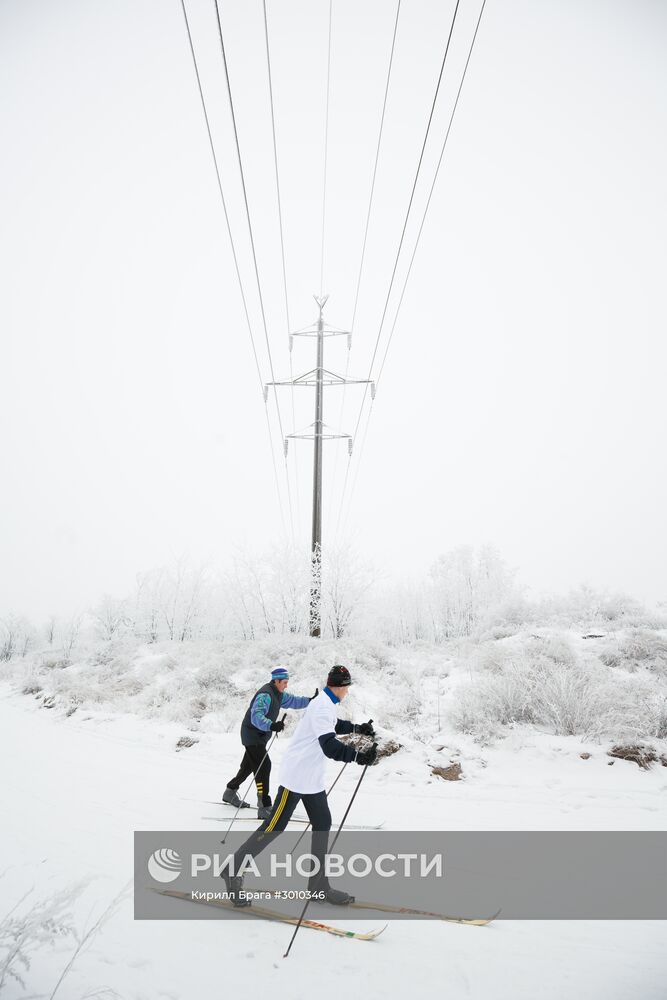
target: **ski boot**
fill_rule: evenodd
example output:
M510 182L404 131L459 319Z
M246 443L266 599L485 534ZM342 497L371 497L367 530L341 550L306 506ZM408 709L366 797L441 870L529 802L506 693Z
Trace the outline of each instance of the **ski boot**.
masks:
M355 902L355 897L345 891L332 888L328 883L314 883L309 886L309 891L314 895L311 895L311 901L323 904L328 903L334 905L349 905Z
M273 808L270 799L267 805L259 795L257 801L257 818L263 821L270 818Z
M238 795L236 790L227 786L222 797L222 802L230 805L236 808L249 808L249 804L241 800Z
M243 888L243 876L232 876L227 869L222 874L230 900L235 908L238 908L251 906L251 901L240 896L240 893Z

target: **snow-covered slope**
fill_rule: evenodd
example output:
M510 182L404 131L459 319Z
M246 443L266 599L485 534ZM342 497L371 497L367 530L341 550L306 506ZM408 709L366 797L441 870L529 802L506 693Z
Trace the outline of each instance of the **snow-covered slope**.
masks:
M498 922L485 929L440 924L392 922L380 940L369 944L303 933L288 960L282 958L290 928L252 921L134 922L130 898L124 898L78 956L55 996L73 1000L86 996L188 1000L264 992L288 1000L333 998L352 993L370 998L427 997L555 1000L564 996L585 1000L663 999L667 980L663 924L640 922ZM0 758L3 762L2 879L2 914L18 903L14 917L56 893L79 933L90 927L130 881L134 829L209 829L217 825L201 818L217 811L204 800L217 799L240 757L237 735L200 730L198 744L176 752L176 743L185 732L182 722L157 721L106 711L81 710L70 716L41 708L42 701L16 694L5 683L0 689ZM665 829L667 818L667 770L657 765L647 772L622 759L610 766L604 747L519 726L497 745L482 747L465 735L414 742L370 771L350 819L359 823L379 820L396 829ZM39 943L28 969L19 969L27 988L6 980L3 994L8 998L50 993L75 949L71 938L55 936L53 944ZM432 776L428 765L460 760L465 780L450 783ZM354 774L345 774L332 795L332 812L339 816L353 788ZM278 761L289 737L287 732L275 747ZM77 897L73 887L83 879L89 883ZM349 926L374 926L354 919Z
M437 645L422 641L396 646L368 639L314 640L304 636L278 635L250 642L240 640L143 643L129 635L108 643L92 637L66 656L49 646L0 664L0 678L57 712L82 718L90 711L129 714L161 722L176 722L195 735L236 731L249 698L278 662L290 665L290 690L307 695L323 683L331 664L344 662L353 673L355 711L375 719L402 741L428 741L440 732L447 743L453 733L472 735L479 745L490 744L518 725L529 725L543 732L601 740L667 740L667 630L632 628L587 635L580 630L564 628L535 628L481 641L460 639Z

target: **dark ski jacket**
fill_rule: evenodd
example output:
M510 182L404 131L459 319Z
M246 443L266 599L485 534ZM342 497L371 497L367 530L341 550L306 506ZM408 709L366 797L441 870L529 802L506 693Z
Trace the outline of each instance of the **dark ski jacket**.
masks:
M276 721L281 709L303 709L311 702L309 696L298 696L279 691L272 680L259 689L252 698L241 725L241 741L244 746L266 745L271 733L271 724Z

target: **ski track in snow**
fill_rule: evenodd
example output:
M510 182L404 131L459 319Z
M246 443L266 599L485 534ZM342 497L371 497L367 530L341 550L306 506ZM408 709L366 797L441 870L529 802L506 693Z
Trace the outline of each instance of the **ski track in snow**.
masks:
M129 898L76 962L57 996L74 1000L93 990L113 989L125 1000L199 1000L259 990L290 1000L326 1000L353 992L371 1000L441 995L449 1000L562 1000L666 1000L665 924L657 922L498 922L484 929L437 923L392 921L378 942L364 943L303 932L288 960L281 958L293 928L254 921L134 921ZM86 878L90 887L71 907L79 929L100 913L132 876L134 829L211 829L201 818L202 802L219 797L241 754L236 733L203 737L195 747L176 753L174 747L183 727L125 717L97 716L64 718L1 686L0 691L0 751L3 762L3 818L0 836L3 914L32 885L39 898ZM666 829L667 772L656 766L647 773L622 760L609 767L603 749L569 739L513 733L501 745L483 750L484 765L474 766L475 753L460 752L466 780L453 783L431 777L427 764L441 759L427 747L416 747L370 771L349 820L361 824L385 820L385 829ZM71 945L60 942L55 949L43 948L34 958L25 993L13 982L3 992L7 999L51 991L71 953ZM357 779L349 767L332 794L333 815L341 815ZM366 931L379 923L353 918L348 926ZM583 748L594 755L586 762L578 757ZM275 769L283 749L277 743L274 756Z

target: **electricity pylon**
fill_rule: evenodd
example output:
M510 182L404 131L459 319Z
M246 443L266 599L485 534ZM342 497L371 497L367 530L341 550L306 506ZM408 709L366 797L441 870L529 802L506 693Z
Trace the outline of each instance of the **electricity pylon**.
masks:
M283 442L286 457L290 439L314 440L313 465L312 540L311 551L311 583L309 621L310 636L321 637L321 572L322 550L322 501L323 441L334 439L348 439L348 451L351 456L353 443L352 436L346 433L335 433L323 423L324 387L341 386L352 384L370 384L372 399L375 395L375 383L369 379L346 378L324 368L324 341L325 337L344 336L348 337L348 350L351 350L351 332L333 328L324 322L323 311L328 298L327 296L314 296L319 309L318 319L308 327L290 334L288 343L292 352L294 337L317 337L317 359L315 368L295 378L266 383L264 391L266 401L270 386L315 387L315 421L305 431L288 434Z

